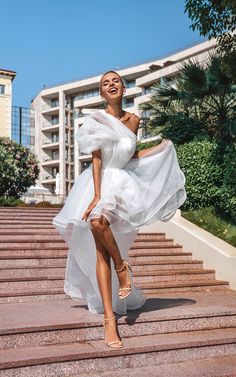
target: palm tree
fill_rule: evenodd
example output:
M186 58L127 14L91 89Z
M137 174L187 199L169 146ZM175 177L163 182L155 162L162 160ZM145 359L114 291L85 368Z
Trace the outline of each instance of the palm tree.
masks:
M236 87L224 73L221 68L219 56L214 55L209 55L208 61L203 65L196 61L192 60L182 63L179 74L174 81L174 85L162 84L157 83L153 85L151 100L149 103L141 105L141 109L146 109L151 110L152 116L149 126L155 129L155 127L165 120L170 120L181 114L205 122L209 133L217 139L228 141L234 140L236 131Z

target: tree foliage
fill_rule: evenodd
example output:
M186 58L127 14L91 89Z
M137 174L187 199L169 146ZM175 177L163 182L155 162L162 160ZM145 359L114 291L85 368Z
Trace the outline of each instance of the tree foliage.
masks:
M225 73L235 82L236 78L235 61L236 63L236 35L234 35L236 23L236 0L185 0L185 10L192 21L191 27L194 31L197 29L202 36L206 36L210 39L213 38L217 38L218 44L218 51L221 57L221 66Z
M38 163L34 154L31 153L29 149L9 139L10 138L1 137L0 140L0 196L7 198L13 197L18 198L24 193L25 193L30 186L35 184L36 179L38 178L39 172Z
M150 102L141 106L141 107L152 111L152 126L155 127L164 122L175 123L181 115L189 119L189 123L192 123L191 119L199 120L199 125L205 124L209 135L219 140L223 140L229 142L235 140L236 128L236 88L231 81L223 71L219 63L220 59L217 55L209 55L209 58L203 67L198 61L191 60L184 62L180 68L179 73L174 81L174 85L161 84L157 83L153 86L152 94Z

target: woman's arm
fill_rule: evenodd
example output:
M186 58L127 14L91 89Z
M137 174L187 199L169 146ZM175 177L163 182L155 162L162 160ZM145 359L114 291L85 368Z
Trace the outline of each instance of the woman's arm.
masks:
M92 168L94 184L94 197L96 197L100 199L101 195L101 177L102 163L101 150L99 150L92 152L93 161L92 159L93 164Z
M92 201L89 205L87 209L84 213L81 220L85 219L86 222L89 215L92 210L96 205L100 199L101 197L101 177L102 163L101 150L97 150L92 152L93 162L92 168L94 184L94 197Z
M143 149L139 151L135 151L134 156L133 154L132 158L139 158L150 152L152 150L158 147L157 146L157 145L154 146L149 148Z

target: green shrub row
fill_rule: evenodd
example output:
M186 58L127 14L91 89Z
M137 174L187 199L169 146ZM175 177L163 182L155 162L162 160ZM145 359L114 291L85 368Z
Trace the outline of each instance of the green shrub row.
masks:
M222 217L236 223L236 160L235 145L231 144L223 149L219 148L218 144L207 139L200 140L196 139L188 143L176 146L177 153L180 166L184 173L186 178L186 183L187 199L181 209L189 211L213 205L218 214Z

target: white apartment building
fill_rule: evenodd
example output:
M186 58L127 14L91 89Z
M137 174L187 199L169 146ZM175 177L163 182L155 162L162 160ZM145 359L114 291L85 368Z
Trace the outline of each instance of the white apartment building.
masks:
M17 72L4 69L0 69L0 136L3 137L10 137L11 139L12 123L12 83L16 75L16 73Z
M59 196L64 199L70 190L76 177L86 168L91 161L91 155L85 155L79 152L78 144L75 140L76 129L84 122L86 110L103 108L103 102L99 92L99 82L102 74L99 75L82 78L76 81L60 84L42 89L32 101L32 107L35 111L35 152L40 162L40 175L38 184L43 187L49 189L52 194L55 194L56 178L58 172L60 176ZM180 64L189 59L195 59L203 63L208 57L209 51L215 48L216 42L213 40L206 41L152 61L120 69L115 69L123 79L126 86L126 92L123 99L123 109L137 114L142 117L148 115L140 111L139 106L141 104L150 101L151 87L156 82L171 83L174 77L178 74L179 70ZM142 140L142 129L139 130L138 138Z

